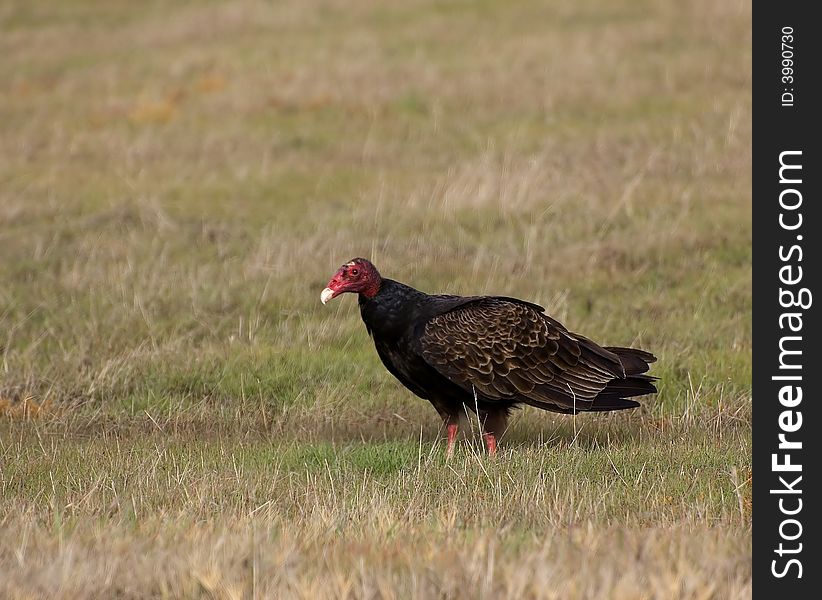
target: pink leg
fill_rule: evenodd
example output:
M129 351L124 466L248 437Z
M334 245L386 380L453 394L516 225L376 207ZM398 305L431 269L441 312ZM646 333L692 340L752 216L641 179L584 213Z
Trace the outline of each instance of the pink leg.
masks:
M496 456L497 450L497 443L495 435L492 433L484 433L483 435L489 455L490 456Z
M483 435L489 456L494 457L497 453L497 444L498 436L503 435L507 428L507 411L503 410L486 412L482 417L484 433Z
M449 423L447 426L447 448L446 455L449 459L453 454L454 450L454 446L457 435L458 429L458 423Z

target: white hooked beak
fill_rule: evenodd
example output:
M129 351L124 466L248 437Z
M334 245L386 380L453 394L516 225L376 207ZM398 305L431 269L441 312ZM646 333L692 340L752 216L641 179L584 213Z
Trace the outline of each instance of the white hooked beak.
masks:
M327 287L322 290L320 298L324 306L329 300L331 300L334 296L334 292L331 288Z

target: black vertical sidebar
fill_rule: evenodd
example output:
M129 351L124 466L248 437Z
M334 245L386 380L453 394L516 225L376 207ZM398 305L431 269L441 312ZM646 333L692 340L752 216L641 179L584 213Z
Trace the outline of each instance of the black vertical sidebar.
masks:
M819 527L822 441L820 332L818 313L822 304L820 239L822 228L819 206L822 202L819 113L822 109L819 84L822 61L822 24L811 15L814 2L771 2L756 4L753 14L753 365L754 428L753 473L753 597L816 598L822 594L822 534Z

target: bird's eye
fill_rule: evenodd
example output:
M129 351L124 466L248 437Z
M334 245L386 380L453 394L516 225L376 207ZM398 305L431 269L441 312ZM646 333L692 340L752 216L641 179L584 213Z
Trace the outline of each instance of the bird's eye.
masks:
M352 269L351 274L354 276L358 276L359 272L358 269Z

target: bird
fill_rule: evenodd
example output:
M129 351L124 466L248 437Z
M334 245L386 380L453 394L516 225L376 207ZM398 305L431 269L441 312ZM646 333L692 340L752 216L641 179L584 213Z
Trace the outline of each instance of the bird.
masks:
M482 434L488 454L496 456L499 439L506 429L511 410L523 405L563 414L615 411L641 406L633 397L656 393L655 377L646 374L656 357L648 351L625 347L604 347L579 334L572 333L537 304L508 296L482 296L432 295L383 276L367 258L354 258L340 267L320 294L322 305L344 293L357 293L361 317L385 368L410 391L431 403L443 421L447 438L446 457L452 457L461 414L475 413L482 425Z

